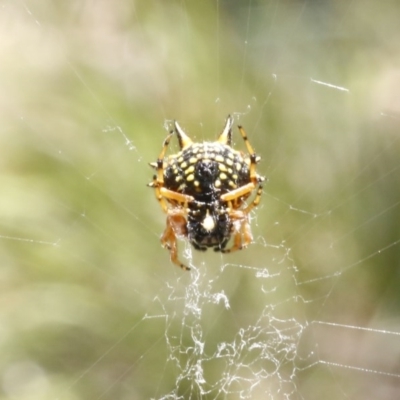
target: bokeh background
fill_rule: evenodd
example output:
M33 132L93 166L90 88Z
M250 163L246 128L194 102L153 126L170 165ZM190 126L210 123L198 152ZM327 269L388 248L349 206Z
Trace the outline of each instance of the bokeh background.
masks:
M147 399L151 398L256 399L392 399L400 397L399 243L400 165L400 3L396 1L227 1L21 1L4 0L0 10L0 399ZM158 241L166 222L151 190L145 187L153 174L147 163L155 160L174 118L195 140L214 140L229 113L247 130L250 140L262 158L258 171L268 178L261 205L251 218L255 242L245 251L229 255L194 253L186 243L180 243L181 256L194 270L187 274L172 265ZM235 146L244 146L235 131ZM222 351L221 344L232 343L230 350Z

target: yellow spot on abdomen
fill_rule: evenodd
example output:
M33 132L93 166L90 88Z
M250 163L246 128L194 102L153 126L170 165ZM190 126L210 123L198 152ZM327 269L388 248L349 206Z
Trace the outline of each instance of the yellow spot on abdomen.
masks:
M184 171L185 175L187 175L193 172L194 172L194 167L193 165L191 166Z

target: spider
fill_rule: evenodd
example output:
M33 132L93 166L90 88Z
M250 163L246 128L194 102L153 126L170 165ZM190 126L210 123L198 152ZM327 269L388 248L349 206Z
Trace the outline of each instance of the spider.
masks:
M165 140L160 154L156 162L149 163L157 171L148 187L152 187L163 211L167 214L166 227L161 237L162 246L169 250L171 261L186 271L190 269L179 260L178 255L177 238L187 238L195 249L204 251L211 247L216 251L227 253L245 248L252 240L249 218L250 211L259 204L261 198L263 177L257 174L256 166L260 159L254 151L248 140L245 130L241 126L237 126L247 148L248 155L231 147L233 118L228 115L223 131L215 142L196 143L189 138L175 120L174 127ZM165 157L171 138L176 133L180 148L179 153ZM246 200L255 190L255 196L251 203L247 205ZM232 246L226 248L233 236Z

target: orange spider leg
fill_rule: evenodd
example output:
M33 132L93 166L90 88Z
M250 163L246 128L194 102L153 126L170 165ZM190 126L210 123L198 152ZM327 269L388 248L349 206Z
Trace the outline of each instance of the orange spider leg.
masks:
M148 184L149 187L153 187L155 190L156 197L159 202L161 207L163 211L167 213L169 209L168 204L168 200L173 200L179 203L186 204L194 200L192 196L184 194L167 189L164 187L159 187L156 178L154 181Z
M230 201L246 195L250 193L255 187L254 183L251 182L247 184L236 189L234 189L224 194L220 197L222 201Z
M260 202L263 188L262 184L259 184L256 195L254 199L243 211L244 212L248 214L253 208L257 207Z
M247 195L251 193L250 192L254 190L255 186L252 182L248 184L233 190L221 196L221 200L224 201L231 202L231 201ZM263 185L260 183L257 190L256 196L251 204L246 207L246 208L242 211L247 213L249 212L255 207L259 204L261 198Z
M245 211L240 210L236 211L231 211L230 216L233 221L233 230L234 240L233 244L231 248L222 250L223 253L228 253L243 249L252 242L253 238L251 231L250 226L248 219L248 215Z
M174 191L171 190L164 187L161 187L161 188L156 188L156 192L159 189L159 195L167 199L174 200L175 200L180 203L187 203L193 201L194 201L194 197L192 196L181 193Z
M223 253L228 253L245 248L249 244L251 243L253 239L250 227L248 216L250 211L259 204L262 193L262 184L259 184L255 198L244 210L234 210L232 207L232 201L249 193L254 187L252 183L250 183L242 187L234 190L220 197L224 201L228 201L229 213L230 218L233 220L233 229L234 241L231 248L222 250Z
M184 270L190 270L190 268L185 265L178 260L178 255L177 236L185 236L187 231L186 226L186 212L182 209L174 210L168 210L168 214L166 224L166 228L163 233L161 237L161 242L163 246L169 250L170 254L171 261L177 265Z
M156 178L157 186L159 187L163 186L164 182L163 170L163 166L165 154L169 145L173 132L170 132L166 139L164 141L162 150L159 156L158 157L156 164L157 174Z
M160 240L163 246L169 250L171 261L184 270L189 270L191 269L179 261L178 256L177 237L181 237L186 236L187 229L186 228L187 203L195 199L191 196L172 191L163 187L160 188L156 186L155 189L157 198L163 210L167 213L166 228ZM173 200L182 203L182 208L172 208L168 207L168 200Z
M242 126L238 126L238 128L241 134L247 148L248 152L250 156L250 178L253 183L256 184L259 180L260 179L257 174L256 169L256 165L258 161L256 154L248 139L247 135L245 131Z

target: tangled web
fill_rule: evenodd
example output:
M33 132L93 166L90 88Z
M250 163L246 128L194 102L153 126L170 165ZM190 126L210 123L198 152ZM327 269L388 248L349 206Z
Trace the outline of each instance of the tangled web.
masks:
M285 264L282 260L271 267L255 267L233 264L226 264L211 278L205 265L192 268L190 280L183 287L180 281L187 281L185 276L179 278L178 282L168 284L168 301L155 298L163 312L156 317L165 319L165 341L168 351L165 369L175 371L175 386L169 393L158 396L159 399L216 398L222 397L248 399L258 397L276 399L278 394L283 398L289 398L296 389L295 378L298 361L298 346L305 326L287 310L298 308L298 299L294 295L280 302L276 302L288 284L280 285L280 281L294 271L285 271ZM245 291L235 300L238 304L231 304L230 297L226 292L226 283L231 281L231 274L240 273L241 270L248 274L247 278L256 280L257 284L252 288L256 292L255 309L239 311L240 305L240 296L250 296ZM248 318L243 318L235 313L245 312ZM278 246L272 250L281 252ZM147 318L155 318L149 314Z

